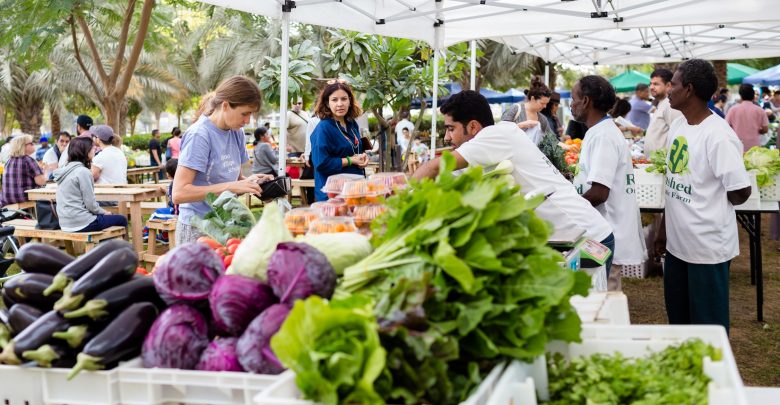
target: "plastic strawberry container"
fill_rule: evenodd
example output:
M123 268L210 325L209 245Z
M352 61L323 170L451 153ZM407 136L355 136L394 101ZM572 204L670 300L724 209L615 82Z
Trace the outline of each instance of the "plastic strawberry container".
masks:
M285 224L290 232L295 236L302 235L306 233L311 222L320 218L321 216L317 210L310 208L294 208L285 215Z
M388 188L394 192L406 188L408 185L408 181L406 175L402 172L383 172L379 173L376 173L370 176L369 180L381 182Z
M325 217L314 220L310 223L308 233L312 235L327 233L357 232L357 228L352 217Z
M369 205L356 206L353 213L354 221L357 226L361 228L369 226L373 220L379 216L387 210L386 206L379 204L367 204Z
M339 198L344 199L347 205L351 207L369 204L375 204L380 202L381 198L389 194L390 190L383 182L372 180L358 180L345 183L344 184Z
M344 200L338 198L334 198L323 202L318 202L312 203L310 207L315 210L319 212L322 217L345 216L349 216L350 212L349 208Z
M327 194L329 198L334 198L342 192L343 185L348 182L359 180L365 180L364 176L357 174L343 173L345 174L338 174L327 177L326 183L321 189L321 191Z

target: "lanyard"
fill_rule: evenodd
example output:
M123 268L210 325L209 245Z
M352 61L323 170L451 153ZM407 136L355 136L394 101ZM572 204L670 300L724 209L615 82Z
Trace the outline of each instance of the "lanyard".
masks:
M352 148L355 154L359 153L359 137L353 134L354 140L350 138L348 131L349 130L348 125L346 131L342 128L340 124L334 119L335 124L344 138L345 138ZM354 149L358 149L357 151Z

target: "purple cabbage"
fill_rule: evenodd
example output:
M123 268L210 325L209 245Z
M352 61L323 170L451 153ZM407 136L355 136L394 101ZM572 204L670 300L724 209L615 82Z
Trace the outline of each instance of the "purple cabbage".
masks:
M213 340L203 352L197 365L195 370L212 371L245 371L238 360L237 349L237 338L222 338L218 337Z
M198 362L204 349L208 346L209 342L207 321L201 313L195 309L186 305L178 304L168 308L160 314L154 322L144 341L142 349L142 356L143 366L147 368L159 367L163 368L194 369Z
M160 296L170 305L177 303L192 303L206 299L214 283L223 272L223 263L219 256L205 244L199 243L188 243L174 248L160 259L155 267L153 274L155 286Z
M325 298L331 298L336 285L336 273L325 255L315 248L305 243L286 242L278 244L277 249L272 255L269 261L267 274L268 282L281 303L291 304L298 299L304 299L312 294Z
M209 301L213 321L218 330L232 336L238 336L246 329L247 325L265 309L276 302L272 289L266 284L258 280L239 275L227 275L219 278L214 285L209 295Z
M275 304L265 310L250 323L246 330L238 340L237 347L238 358L240 363L246 371L262 374L278 374L285 370L271 349L270 340L278 331L291 310L284 304Z

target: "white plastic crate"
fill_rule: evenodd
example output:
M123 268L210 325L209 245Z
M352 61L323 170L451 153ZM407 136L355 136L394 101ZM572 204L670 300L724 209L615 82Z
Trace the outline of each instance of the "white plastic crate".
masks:
M750 178L752 190L750 196L746 202L742 204L733 207L737 210L759 210L761 205L761 198L759 190L757 184L756 175L756 171L747 171Z
M6 365L0 365L0 404L13 405L43 405L43 395L42 384L43 386L42 370L38 368L30 368Z
M760 191L760 199L764 201L780 201L780 175L776 175L774 180L774 184L760 188L759 193Z
M627 298L622 292L607 292L603 293L590 293L587 297L577 296L570 297L570 302L577 312L582 322L588 324L596 323L599 324L624 325L629 325L630 322Z
M634 169L634 176L635 184L634 186L637 202L640 208L664 208L665 203L664 184L664 175L657 173L648 173L644 167Z
M643 279L647 277L648 272L644 262L640 264L630 265L621 265L621 277L626 278L634 278Z
M47 405L51 404L86 405L109 405L120 404L118 380L116 370L98 371L83 371L70 381L66 380L71 369L55 368L49 369L3 365L0 368L0 403L11 405Z
M295 374L291 371L287 371L280 375L280 379L278 380L254 398L254 403L258 405L317 405L317 403L307 400L301 399L301 394L295 382ZM465 401L459 405L487 405L489 400L492 396L497 383L505 367L504 362L495 367L486 377L474 393Z
M214 372L158 368L148 369L142 367L141 360L137 358L117 368L122 405L200 404L217 405L250 405L254 396L279 379L279 375L263 375L241 372Z

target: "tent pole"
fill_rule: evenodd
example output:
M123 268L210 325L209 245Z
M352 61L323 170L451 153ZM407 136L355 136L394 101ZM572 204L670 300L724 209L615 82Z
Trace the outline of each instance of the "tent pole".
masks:
M476 90L476 40L472 40L470 43L471 56L470 65L471 69L470 82L470 90Z
M549 60L550 46L548 42L546 45L546 55L545 59L544 76L544 84L547 86L551 85L550 84L550 74L549 67L550 65Z
M437 134L437 125L438 103L438 92L439 70L439 53L438 40L434 48L434 55L433 62L434 66L433 71L432 107L431 138L431 143L430 154L431 160L435 158ZM436 29L436 38L438 39L438 26Z
M279 176L284 176L286 171L287 127L288 90L289 72L289 39L290 17L290 9L283 5L282 22L282 32L281 77L280 100L279 135Z

